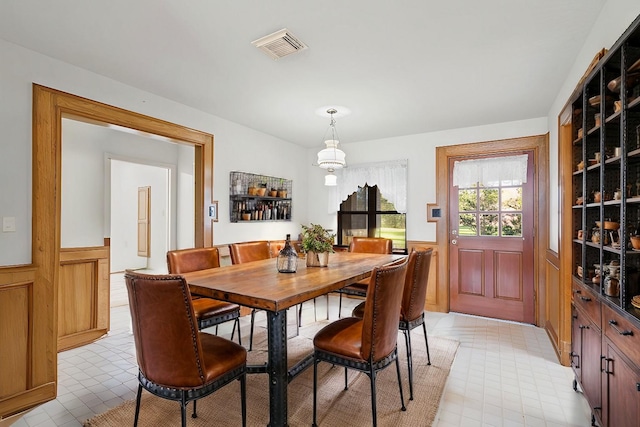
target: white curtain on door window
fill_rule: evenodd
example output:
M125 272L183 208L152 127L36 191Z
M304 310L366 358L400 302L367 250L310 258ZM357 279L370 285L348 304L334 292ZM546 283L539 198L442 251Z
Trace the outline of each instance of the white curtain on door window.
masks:
M394 205L395 209L400 213L406 213L407 189L407 159L394 161L373 163L356 165L350 165L346 168L336 171L337 181L337 186L330 189L329 194L329 208L328 210L330 214L336 213L340 208L341 202L345 200L353 193L366 184L371 187L377 185L383 197Z
M460 187L468 187L473 186L478 183L483 186L497 186L500 182L507 181L514 181L523 183L527 183L527 168L528 154L511 156L459 161L454 161L453 180L453 185Z

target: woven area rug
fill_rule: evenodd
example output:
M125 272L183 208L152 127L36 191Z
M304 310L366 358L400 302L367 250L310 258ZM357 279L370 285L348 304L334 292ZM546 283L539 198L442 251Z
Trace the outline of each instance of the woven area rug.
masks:
M409 401L408 378L403 334L397 336L403 387L407 412L400 411L400 400L395 367L392 365L379 373L376 380L378 421L379 426L430 426L434 420L449 371L458 347L458 342L434 336L428 337L432 365L427 365L426 348L421 328L413 330L412 337L414 372L414 401ZM344 391L344 369L322 362L318 365L318 422L320 426L356 426L371 425L370 381L367 375L349 370L349 389ZM209 396L198 401L198 418L192 419L188 411L187 426L226 426L241 425L240 382L233 382ZM313 394L313 366L291 381L288 390L288 417L290 426L309 426L312 422ZM266 374L252 374L247 376L247 425L252 426L264 426L269 422L268 378ZM178 402L161 399L144 391L138 425L142 427L164 425L180 425L180 408ZM132 400L90 419L84 425L88 427L119 427L133 424L136 400ZM316 332L328 322L324 321L301 328L299 335L288 340L288 360L291 365L312 351L312 339ZM266 362L266 330L256 327L253 352L249 352L249 364ZM186 410L193 410L190 404Z

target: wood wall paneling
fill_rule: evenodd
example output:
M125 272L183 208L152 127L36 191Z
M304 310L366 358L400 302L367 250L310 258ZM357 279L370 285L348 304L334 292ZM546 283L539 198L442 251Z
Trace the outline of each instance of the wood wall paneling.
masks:
M36 268L32 266L22 266L18 267L0 267L0 361L2 368L0 378L0 422L35 405L55 398L56 392L55 381L50 380L56 373L55 360L51 352L42 351L51 340L46 328L37 328L36 321L43 321L43 313L36 313L34 307L37 298L42 298L41 294L47 292L39 286Z
M0 343L12 343L12 345L0 345L0 360L2 364L2 375L0 375L0 399L27 390L29 383L29 363L30 355L29 336L31 317L29 309L32 303L32 289L33 283L23 282L0 287L0 335Z
M109 328L109 247L87 247L85 248L64 248L60 250L60 262L58 294L58 351L76 347L91 342L107 333Z

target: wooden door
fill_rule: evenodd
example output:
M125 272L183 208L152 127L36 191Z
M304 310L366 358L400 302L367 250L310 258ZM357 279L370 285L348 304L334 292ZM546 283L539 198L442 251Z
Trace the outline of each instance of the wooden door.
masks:
M150 186L138 187L138 215L137 224L138 222L137 231L137 256L150 258L150 233L151 235L150 208L151 201L150 194L151 190Z
M602 408L601 393L601 333L597 326L588 320L588 316L582 316L583 323L579 326L582 332L581 341L581 383L584 394L592 408Z
M450 212L449 225L450 291L450 307L452 311L494 318L530 323L535 323L534 278L534 238L533 234L534 196L533 152L508 154L528 154L527 182L502 181L483 186L476 184L462 189L452 185L454 179L450 176L449 200ZM449 170L452 176L455 162L468 158L450 158Z
M635 365L627 362L624 358L609 341L605 340L603 345L605 357L602 368L603 372L602 420L604 426L618 427L637 426L640 419L640 373Z

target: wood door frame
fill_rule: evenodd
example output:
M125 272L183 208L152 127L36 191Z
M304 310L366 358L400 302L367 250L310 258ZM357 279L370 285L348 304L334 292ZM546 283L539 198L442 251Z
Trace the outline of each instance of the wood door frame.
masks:
M548 209L549 203L548 196L549 164L548 134L516 138L473 143L450 146L436 147L436 205L443 209L436 225L437 246L440 254L437 265L438 275L437 303L432 309L444 312L450 312L449 239L449 189L450 185L449 180L450 173L449 161L451 157L462 157L485 156L493 154L500 156L508 155L512 152L533 151L534 180L534 298L535 324L539 326L543 319L541 315L546 304L544 297L545 278L544 269L544 261L549 238L548 233L549 214Z
M33 105L32 136L33 141L32 164L32 266L36 268L34 286L38 291L34 303L34 324L49 332L33 331L39 341L33 345L47 356L47 363L39 363L33 368L39 378L45 377L51 381L57 382L57 288L60 259L62 136L62 118L68 118L101 125L112 124L135 130L145 134L159 135L177 143L194 146L195 178L195 246L211 246L213 242L213 222L208 218L207 208L213 201L213 183L214 135L49 88L33 83ZM55 398L55 393L51 396L43 396L42 401Z

